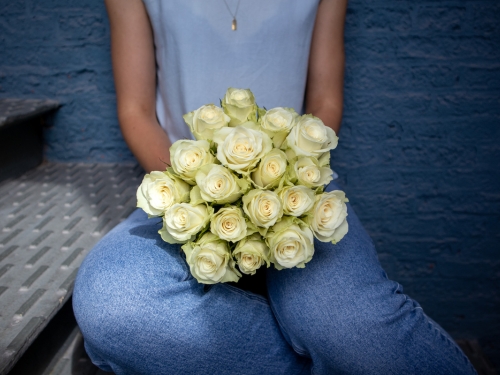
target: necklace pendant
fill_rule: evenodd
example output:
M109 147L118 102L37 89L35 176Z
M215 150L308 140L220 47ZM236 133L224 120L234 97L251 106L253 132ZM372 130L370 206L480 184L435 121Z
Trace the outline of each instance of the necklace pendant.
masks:
M237 22L236 18L233 18L232 23L232 27L231 25L232 31L236 31L237 29Z

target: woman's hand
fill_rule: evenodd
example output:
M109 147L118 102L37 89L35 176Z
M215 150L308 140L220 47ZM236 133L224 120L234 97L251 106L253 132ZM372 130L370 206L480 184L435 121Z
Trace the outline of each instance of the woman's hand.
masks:
M164 170L170 162L169 150L171 143L166 133L160 126L156 117L156 72L153 35L149 19L144 5L141 0L105 0L111 27L111 48L114 76L117 98L117 108L120 127L124 138L130 149L147 172L154 170Z
M306 94L306 113L310 113L322 119L325 124L330 127L338 134L341 124L343 101L344 67L345 62L344 41L344 29L347 0L322 0L319 5L312 39Z

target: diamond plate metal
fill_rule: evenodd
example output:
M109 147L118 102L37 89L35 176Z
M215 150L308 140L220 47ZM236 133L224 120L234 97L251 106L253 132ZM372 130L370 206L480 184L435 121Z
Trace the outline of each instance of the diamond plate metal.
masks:
M113 227L128 216L135 208L135 193L144 173L138 165L106 164L70 164L48 163L28 172L19 178L8 180L0 183L0 374L8 371L69 297L72 291L74 280L81 261L99 239Z

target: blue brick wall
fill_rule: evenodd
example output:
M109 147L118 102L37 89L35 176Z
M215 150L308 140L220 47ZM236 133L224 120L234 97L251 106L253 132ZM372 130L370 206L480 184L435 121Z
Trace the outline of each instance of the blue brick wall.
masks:
M41 97L59 100L64 106L57 112L51 127L45 130L46 144L46 157L51 160L66 161L130 161L134 159L122 139L116 119L114 85L112 79L109 40L109 27L103 0L97 0L18 0L14 1L0 0L0 97Z
M500 120L500 5L498 1L371 1L351 0L347 16L346 37L347 66L346 71L345 114L335 164L347 192L362 221L376 244L382 262L389 275L404 285L405 291L420 302L427 313L444 326L455 337L478 337L491 359L500 358Z
M346 28L346 52L347 56L344 124L334 164L351 202L377 245L381 261L391 277L403 284L406 292L419 301L427 312L457 338L478 338L491 359L500 358L500 185L499 163L500 159L500 3L494 0L458 1L350 0ZM116 118L114 92L109 54L109 29L102 1L78 0L0 0L0 97L39 97L57 99L64 104L46 129L47 159L63 161L129 161L133 159L121 138Z

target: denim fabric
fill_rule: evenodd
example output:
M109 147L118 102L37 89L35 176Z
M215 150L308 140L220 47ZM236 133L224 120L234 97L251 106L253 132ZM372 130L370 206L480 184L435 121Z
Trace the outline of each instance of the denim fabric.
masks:
M120 374L218 374L399 374L475 374L473 367L459 348L441 327L425 315L418 303L404 294L401 285L388 279L380 265L372 242L349 205L349 232L338 245L315 241L315 255L305 269L277 270L270 268L267 274L268 298L225 284L205 288L191 276L179 246L165 244L156 232L161 226L161 219L150 219L139 209L101 240L83 262L76 280L73 300L75 315L84 337L86 348L93 362L102 369ZM339 188L332 182L328 190Z

